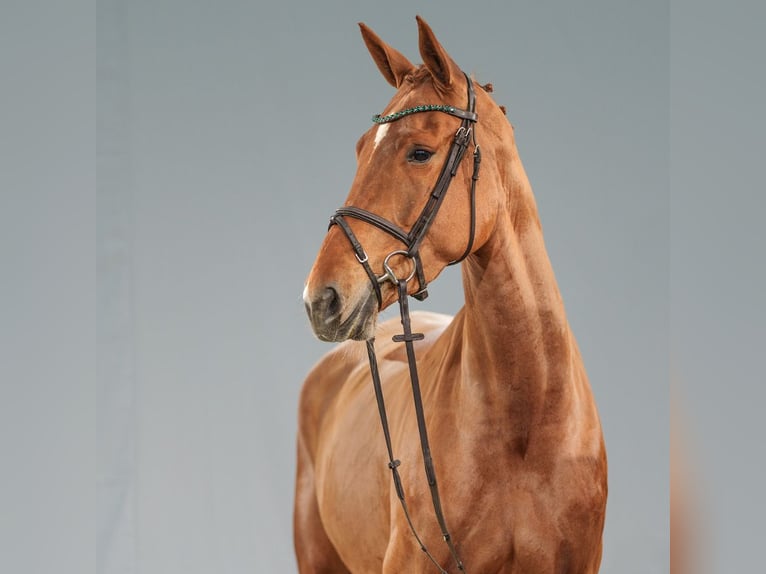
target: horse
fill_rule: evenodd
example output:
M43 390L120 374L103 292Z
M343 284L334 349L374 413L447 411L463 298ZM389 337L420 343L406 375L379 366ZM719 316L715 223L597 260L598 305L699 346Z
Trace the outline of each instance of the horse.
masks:
M361 35L378 69L397 92L356 144L357 170L344 207L328 231L306 281L303 297L314 334L321 340L340 343L316 363L303 384L298 407L297 466L293 523L295 553L300 573L386 573L452 571L517 574L591 574L599 571L607 493L607 461L599 416L578 346L571 330L545 245L535 200L515 144L513 127L489 94L492 86L475 84L450 57L424 19L417 17L421 65L416 66L360 22ZM421 311L411 313L411 328L423 334L404 345L391 339L402 327L398 319L377 323L379 311L410 295L419 296L447 265L460 260L465 304L454 317ZM413 347L422 393L422 408L446 523L461 561L454 562L434 514L410 386L407 344ZM395 483L391 479L364 344L374 340L395 460L411 518L403 513ZM452 165L451 183L414 246L402 244L414 226L420 225L461 130L470 153ZM466 111L466 93L476 99ZM481 152L480 176L475 157Z

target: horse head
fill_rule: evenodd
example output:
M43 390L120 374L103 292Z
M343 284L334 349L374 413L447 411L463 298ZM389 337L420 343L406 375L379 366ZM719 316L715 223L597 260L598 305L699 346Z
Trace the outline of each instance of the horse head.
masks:
M435 279L446 266L462 259L483 246L507 200L500 183L499 158L513 149L512 132L501 108L494 103L483 87L473 83L440 45L429 26L418 16L420 54L424 63L418 67L360 23L363 38L381 74L397 91L383 112L373 118L374 125L359 138L356 147L357 169L346 203L336 214L305 284L304 301L315 335L325 341L364 340L373 336L378 312L398 299L398 281L405 281L408 294L425 297L427 283ZM481 159L481 183L477 184Z

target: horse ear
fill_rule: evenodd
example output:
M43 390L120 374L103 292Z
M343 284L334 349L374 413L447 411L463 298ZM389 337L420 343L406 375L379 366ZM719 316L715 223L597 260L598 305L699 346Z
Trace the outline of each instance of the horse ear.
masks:
M396 88L400 87L403 82L406 75L412 71L414 67L405 56L387 44L368 27L363 23L359 23L363 39L375 63L387 81Z
M462 73L460 68L452 59L438 41L430 27L420 16L416 16L419 32L419 47L421 56L426 67L439 85L446 89L450 88L455 79L461 77Z

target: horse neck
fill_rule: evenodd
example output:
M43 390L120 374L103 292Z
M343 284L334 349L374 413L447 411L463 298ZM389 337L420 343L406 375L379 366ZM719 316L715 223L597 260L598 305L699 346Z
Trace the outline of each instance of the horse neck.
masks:
M507 192L509 209L500 213L494 230L487 242L463 264L465 303L463 314L463 371L469 379L470 402L482 410L495 424L504 425L515 449L525 454L531 439L530 431L541 434L551 421L562 421L562 411L568 403L574 372L573 355L578 356L567 323L563 304L545 247L532 191L515 148L501 178Z

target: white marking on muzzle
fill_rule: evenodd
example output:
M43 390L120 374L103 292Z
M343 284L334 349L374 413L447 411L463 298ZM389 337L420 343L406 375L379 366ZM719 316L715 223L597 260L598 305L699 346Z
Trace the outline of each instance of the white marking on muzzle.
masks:
M310 302L308 298L308 286L307 284L304 288L302 296L304 303L309 304Z

